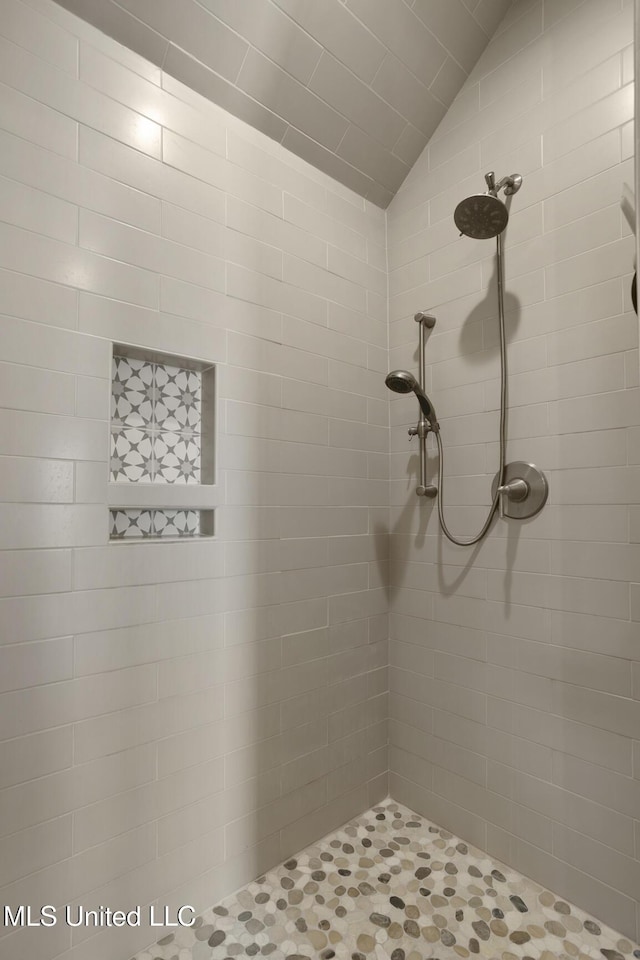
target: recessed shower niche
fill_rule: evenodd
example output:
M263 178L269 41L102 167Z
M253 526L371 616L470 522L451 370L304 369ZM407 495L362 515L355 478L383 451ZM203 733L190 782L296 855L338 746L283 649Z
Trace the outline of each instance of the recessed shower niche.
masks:
M213 511L217 498L214 457L215 435L215 368L211 363L114 343L112 356L109 486L109 536L111 540L213 536Z

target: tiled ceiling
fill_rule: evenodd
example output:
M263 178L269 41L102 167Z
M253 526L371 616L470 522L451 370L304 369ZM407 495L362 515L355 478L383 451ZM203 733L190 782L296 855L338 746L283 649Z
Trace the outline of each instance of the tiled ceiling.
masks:
M387 206L484 49L512 0L116 0L57 0L62 5L165 70L170 75L194 89L381 207Z

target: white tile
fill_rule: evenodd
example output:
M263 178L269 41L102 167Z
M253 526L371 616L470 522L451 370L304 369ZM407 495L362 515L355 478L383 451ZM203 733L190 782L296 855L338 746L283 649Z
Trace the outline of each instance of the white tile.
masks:
M155 82L151 82L85 43L80 43L79 79L84 83L105 94L111 99L125 105L164 127L177 132L223 156L225 151L225 137L223 128L217 124L203 124L201 113L186 103L179 101Z
M318 296L297 285L280 282L230 262L227 266L227 294L236 298L296 317L300 317L314 323L322 324L326 323L326 303Z
M41 148L2 130L0 141L2 147L0 170L6 176L53 194L49 201L52 205L56 197L135 225L151 231L158 231L160 227L160 204L159 200L111 179L73 161ZM70 242L75 242L75 231ZM63 206L60 199L58 205Z
M66 858L71 855L71 818L70 816L15 834L0 841L0 848L2 852L2 869L0 873L0 883L4 885Z
M348 252L363 259L366 251L366 239L361 233L350 226L319 211L306 204L295 196L285 192L284 197L284 219L294 224L307 232L335 245Z
M561 364L591 356L601 357L607 354L630 349L635 345L635 334L633 317L627 313L591 323L586 323L580 328L571 328L549 335L547 339L548 358L550 364Z
M129 751L125 751L87 764L76 765L72 768L51 773L46 777L24 783L4 792L1 801L3 815L3 831L7 834L70 812L85 809L87 804L92 804L155 779L155 749L149 745Z
M631 770L630 742L623 736L594 726L589 723L582 723L545 713L522 704L489 698L487 719L490 727L509 732L555 750L559 749L564 763L574 758L620 773L629 775ZM604 793L602 791L598 797L590 793L586 795L603 802ZM584 796L584 789L574 790ZM620 809L616 804L615 809Z
M226 232L223 225L209 218L199 215L173 204L162 202L162 235L167 238L183 245L193 247L205 253L224 258Z
M27 593L32 594L63 592L71 590L71 551L57 549L47 551L31 552L4 550L0 553L0 591L3 596L19 596Z
M224 266L221 260L169 240L141 232L134 228L89 212L81 211L79 240L80 246L117 261L132 264L152 273L175 277L186 282L193 283L216 290L224 290Z
M65 157L76 159L78 150L78 123L67 115L58 112L22 93L8 85L0 83L0 123L5 130Z
M143 743L158 740L186 730L191 731L195 728L218 719L222 716L223 705L220 700L211 697L209 692L194 694L188 698L173 698L160 704L152 703L85 721L76 727L78 761L86 761Z
M10 85L43 104L152 156L160 156L161 128L157 123L93 90L88 86L50 67L43 61L4 41L0 41L1 55L0 81Z
M163 779L154 780L135 789L86 807L76 813L74 820L74 848L80 851L140 825L148 819L156 819L214 793L223 787L223 764L220 758Z
M5 454L12 456L31 456L52 457L62 459L93 459L98 460L106 458L107 442L107 425L98 421L79 421L69 417L49 416L41 414L20 411L0 410L0 433Z
M405 117L414 120L413 103L407 103L402 116L394 107L396 98L383 81L388 77L384 65L389 58L387 54L372 84L364 86L352 72L324 50L307 86L325 102L340 112L346 120L359 125L366 133L389 150L393 147L405 126ZM331 138L328 130L323 137L324 146L338 146L338 154L344 141L339 139L333 145L329 142ZM411 88L411 79L419 90L421 85L412 77L406 85L407 94ZM313 135L313 130L306 129L307 134ZM366 171L366 166L359 169Z
M326 265L327 253L327 244L315 234L302 229L272 214L235 197L229 197L227 201L227 223L232 229L272 245L277 248L322 266Z
M75 642L74 667L76 676L102 673L144 663L152 663L172 658L176 654L175 635L179 630L181 639L179 654L184 656L220 647L223 643L223 620L221 614L139 625L76 635Z
M167 552L162 544L130 544L125 551L115 551L112 544L103 548L76 550L74 556L74 583L77 590L162 582L181 579L193 579L222 575L223 569L222 545L216 542L177 543L171 552Z
M78 153L81 164L110 178L114 181L127 185L153 197L168 201L200 214L204 212L213 219L221 221L224 217L224 196L220 190L157 161L141 152L87 127L81 126Z
M562 573L571 576L593 576L601 573L604 568L607 572L607 579L626 581L640 581L640 571L639 564L640 554L635 544L602 544L591 554L587 554L578 543L563 541L552 545L552 569L554 573ZM596 572L596 558L599 566Z
M224 361L226 352L226 333L198 321L191 321L183 315L189 312L189 303L194 313L200 312L208 318L215 319L215 311L207 313L204 305L219 296L212 291L184 284L184 289L194 295L187 302L182 296L179 301L168 294L162 294L169 312L161 312L91 294L80 294L79 319L81 332L100 338L105 338L109 341L131 343L168 353L193 356L205 361L217 362ZM176 325L176 319L170 312L172 308L182 317L180 325Z
M637 467L622 468L613 466L593 469L586 468L580 472L579 478L567 471L559 471L555 476L555 499L558 504L570 503L577 504L633 504L637 502Z
M338 332L292 317L286 316L283 321L283 343L296 348L318 354L322 356L358 365L362 367L366 366L367 351L363 343L355 338L348 337Z
M18 635L21 641L27 641L128 625L152 622L155 614L156 596L153 587L119 588L110 592L100 591L88 591L65 594L42 595L37 598L6 598L0 602L6 618L6 628L2 634L2 643L15 642L14 637ZM113 605L114 597L120 601L118 606Z
M598 878L624 893L637 887L638 860L611 850L609 846L594 840L585 840L582 835L569 828L554 825L554 850L558 857L584 871L587 857L598 859Z
M109 710L115 710L152 700L155 696L155 672L146 666L102 677L66 681L0 695L0 711L3 716L3 733L5 739L50 728L66 723L102 714Z
M225 159L220 155L204 149L190 141L170 131L165 131L163 137L162 157L163 163L180 170L219 189L225 189L227 180L227 164Z
M594 135L600 135L627 122L632 117L633 105L633 92L632 85L628 85L575 114L571 119L551 128L543 134L545 155L552 160L569 153L590 140L594 139Z
M148 271L143 270L99 256L74 246L31 233L16 227L0 224L0 247L4 264L8 268L47 280L143 305L158 308L158 278Z
M73 415L75 408L75 385L73 376L16 364L0 363L0 407L63 415Z
M282 279L283 273L283 253L274 247L240 233L229 229L226 236L226 260L238 263L277 279Z
M67 31L60 28L17 0L8 0L4 13L2 28L2 35L16 44L22 46L72 76L76 75L78 51L78 41Z
M232 163L268 182L285 189L290 193L319 210L325 210L327 203L327 192L324 182L333 187L336 183L293 155L280 149L274 151L272 143L263 139L258 143L249 142L246 136L250 128L245 128L239 133L231 129L227 129L227 159Z
M22 274L1 270L0 275L2 281L0 288L0 309L3 314L49 324L63 328L74 329L77 325L77 292L71 288L51 283Z
M147 59L118 43L114 43L112 39L95 27L59 6L54 4L53 0L26 0L29 6L41 14L50 22L59 26L65 31L80 40L84 40L97 50L102 50L121 63L160 86L160 69ZM167 44L159 36L155 35L160 44L154 44L152 40L144 45L149 57L155 57L158 51L164 52ZM153 35L153 31L149 31L147 36Z
M625 123L620 130L620 137L621 155L623 160L627 160L634 157L635 142L634 139L634 126L633 122Z
M2 757L2 787L7 788L26 781L35 780L48 774L70 767L72 762L72 726L66 726L25 737L4 741L0 746L0 753Z
M604 393L599 396L589 397L580 400L570 399L560 401L550 409L550 421L552 430L558 434L581 432L585 414L590 420L590 429L601 429L634 425L637 419L637 390L618 390L610 393ZM579 414L578 405L581 409Z
M26 186L0 176L0 202L2 206L2 219L6 222L74 245L77 240L77 224L78 212L75 206L41 191Z
M0 650L0 661L3 679L0 685L0 693L70 679L72 675L72 641L70 637L61 639L32 644L21 644L4 647Z
M76 416L91 419L101 419L107 421L109 417L111 386L109 380L101 378L80 376L76 380Z
M283 276L284 280L296 287L300 287L327 299L335 300L346 307L366 313L366 292L351 282L290 255L285 255L283 266Z
M73 499L74 475L74 466L72 462L54 459L44 459L3 456L2 461L4 476L2 502L11 502L71 503Z
M65 373L107 378L110 374L111 349L108 343L51 326L4 317L0 337L3 360L19 364L30 364L25 370L26 376L31 366Z
M618 202L620 194L620 180L630 182L631 176L628 161L612 174L611 170L596 175L567 188L544 201L544 217L546 230L552 229L584 216L609 204Z

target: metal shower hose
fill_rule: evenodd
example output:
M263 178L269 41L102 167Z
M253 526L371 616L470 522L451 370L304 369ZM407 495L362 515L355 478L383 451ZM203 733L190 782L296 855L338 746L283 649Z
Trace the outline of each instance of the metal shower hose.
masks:
M501 370L499 450L499 480L490 510L482 529L475 537L465 540L455 537L448 528L444 516L443 492L444 488L444 465L443 446L439 430L435 433L439 455L438 478L438 514L441 527L447 538L456 545L463 546L474 545L484 537L488 530L499 502L500 494L497 489L503 485L506 457L506 412L507 390L507 368L504 305L503 272L502 256L503 250L501 233L496 238L498 304Z

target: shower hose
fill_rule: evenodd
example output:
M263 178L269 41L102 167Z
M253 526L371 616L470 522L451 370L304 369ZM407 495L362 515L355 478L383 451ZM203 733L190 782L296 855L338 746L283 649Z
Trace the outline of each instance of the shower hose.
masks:
M499 480L487 518L479 533L471 539L460 539L453 535L447 526L444 514L443 492L444 488L444 463L443 446L439 430L435 433L439 455L438 478L438 514L441 527L446 537L453 543L459 546L468 546L476 544L486 535L498 505L500 496L498 489L504 482L504 477L506 454L506 417L507 395L507 371L503 281L502 246L502 235L498 234L496 241L498 307L501 375L500 400L499 453Z

